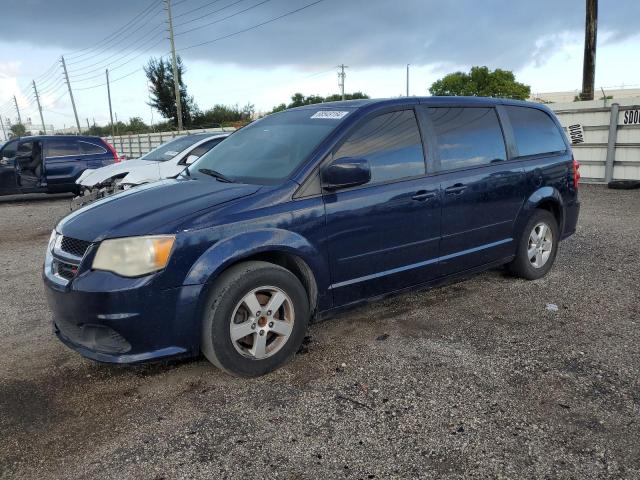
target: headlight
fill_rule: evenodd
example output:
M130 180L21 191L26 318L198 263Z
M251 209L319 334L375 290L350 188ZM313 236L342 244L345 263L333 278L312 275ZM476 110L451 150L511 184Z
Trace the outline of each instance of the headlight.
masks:
M104 240L100 245L93 261L92 269L110 271L125 277L134 277L148 274L163 269L168 263L176 236L146 236Z
M48 243L47 249L47 253L49 253L53 251L57 237L57 233L55 229L51 231L51 234Z

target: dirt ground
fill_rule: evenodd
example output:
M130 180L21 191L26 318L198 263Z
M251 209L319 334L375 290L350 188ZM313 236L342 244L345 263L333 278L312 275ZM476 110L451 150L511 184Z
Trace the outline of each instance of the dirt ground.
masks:
M307 345L287 366L268 376L252 380L229 378L202 359L134 366L103 365L86 360L59 343L52 334L39 271L50 230L67 209L69 198L40 197L0 199L0 479L127 478L143 479L208 478L358 479L387 478L640 478L640 191L614 191L594 186L581 187L582 212L578 232L561 246L555 267L546 278L532 282L511 278L501 270L492 270L467 281L430 291L394 297L311 327Z

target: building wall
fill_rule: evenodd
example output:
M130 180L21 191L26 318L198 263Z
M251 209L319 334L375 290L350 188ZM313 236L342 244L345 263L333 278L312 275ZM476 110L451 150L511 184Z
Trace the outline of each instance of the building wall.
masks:
M640 96L633 98L628 98L610 101L605 107L602 101L559 103L547 105L554 111L562 125L568 133L568 126L580 124L584 132L583 142L572 145L575 158L581 163L581 174L586 182L603 182L613 179L620 180L629 179L640 180L640 121L625 124L625 111L629 113L638 111L640 117ZM612 107L615 103L618 107L618 114L612 119ZM611 139L611 150L607 149ZM614 128L610 128L612 121ZM613 110L615 115L615 106Z

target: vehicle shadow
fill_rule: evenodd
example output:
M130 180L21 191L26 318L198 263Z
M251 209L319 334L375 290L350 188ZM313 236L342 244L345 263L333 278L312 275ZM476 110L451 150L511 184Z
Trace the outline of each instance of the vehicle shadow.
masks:
M74 197L74 194L70 193L49 194L43 193L37 193L33 194L24 194L12 195L0 196L0 204L6 204L28 202L38 202L47 201L64 200L68 200Z

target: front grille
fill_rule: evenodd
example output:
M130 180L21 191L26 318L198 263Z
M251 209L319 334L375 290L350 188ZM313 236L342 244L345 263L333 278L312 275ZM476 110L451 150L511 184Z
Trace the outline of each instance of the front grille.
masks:
M78 266L59 261L55 260L55 269L58 275L59 276L67 280L70 280L75 277L78 269Z
M87 250L91 244L91 242L86 241L64 236L62 239L60 246L60 249L64 252L77 257L83 257Z

